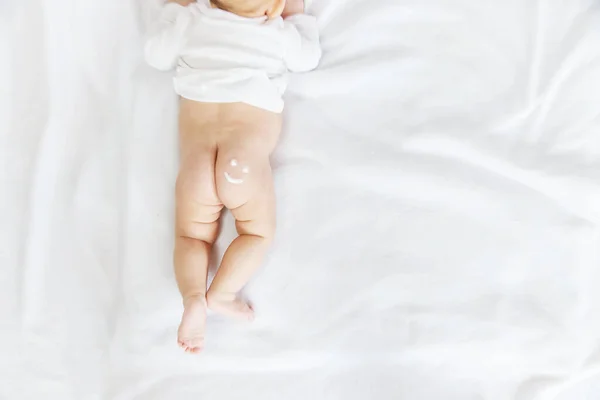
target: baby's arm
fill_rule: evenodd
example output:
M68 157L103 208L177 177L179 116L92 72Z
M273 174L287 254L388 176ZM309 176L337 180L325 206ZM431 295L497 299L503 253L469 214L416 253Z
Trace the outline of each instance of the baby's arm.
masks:
M159 70L166 71L172 69L175 65L180 54L181 48L183 44L186 31L191 19L191 14L189 9L184 6L186 0L178 0L176 1L169 1L164 6L160 12L159 19L151 31L145 46L145 57L147 62L153 67Z
M284 22L286 32L287 46L285 61L288 69L292 72L306 72L316 68L320 60L322 52L319 39L319 34L316 19L315 17L302 13L300 14L295 14L286 18Z

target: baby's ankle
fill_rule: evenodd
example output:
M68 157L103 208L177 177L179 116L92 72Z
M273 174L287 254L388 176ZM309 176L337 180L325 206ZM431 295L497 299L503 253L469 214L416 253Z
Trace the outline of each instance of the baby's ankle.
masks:
M208 303L215 302L226 302L233 301L237 298L235 293L225 292L221 291L209 290L206 296L206 299Z
M206 294L204 293L194 293L192 294L186 295L183 297L183 301L184 307L189 304L191 303L202 302L206 303Z

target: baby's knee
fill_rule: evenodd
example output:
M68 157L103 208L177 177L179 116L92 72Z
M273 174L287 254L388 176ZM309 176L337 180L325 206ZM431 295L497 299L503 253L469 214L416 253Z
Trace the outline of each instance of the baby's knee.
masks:
M262 244L266 247L270 247L272 244L275 238L275 234L276 230L275 228L275 224L273 224L270 226L265 227L263 231L262 231L259 236L264 240L262 240Z
M236 226L237 230L240 235L249 235L259 239L256 244L262 246L270 246L275 237L276 229L275 215L261 215L261 217L248 221L237 221Z
M264 238L267 244L270 244L274 240L276 231L276 224L275 213L273 209L273 213L267 217L259 224L258 231L260 235Z

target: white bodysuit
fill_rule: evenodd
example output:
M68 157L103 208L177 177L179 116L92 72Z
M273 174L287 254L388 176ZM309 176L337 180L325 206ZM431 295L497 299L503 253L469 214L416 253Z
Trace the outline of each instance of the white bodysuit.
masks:
M162 8L159 22L146 43L145 56L148 63L159 70L169 70L176 66L174 81L175 91L182 97L201 102L221 103L242 102L277 113L283 110L282 96L286 88L288 72L304 72L317 68L321 55L316 19L311 15L301 14L290 16L284 20L280 17L269 20L265 17L255 18L246 18L211 6L209 0L199 0L185 8L175 3L168 3Z

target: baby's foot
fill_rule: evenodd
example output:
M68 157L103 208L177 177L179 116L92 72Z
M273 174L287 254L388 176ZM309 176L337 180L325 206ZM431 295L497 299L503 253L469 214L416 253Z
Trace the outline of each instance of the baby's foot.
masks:
M300 14L304 12L307 1L303 0L287 0L282 15L283 18L286 18L296 14Z
M206 299L202 296L194 296L184 300L184 311L178 331L178 344L187 352L196 354L202 351L204 347L204 339L206 316Z
M254 318L254 312L249 304L233 295L227 294L215 294L209 292L207 297L208 307L212 310L218 313L241 320L252 321Z

